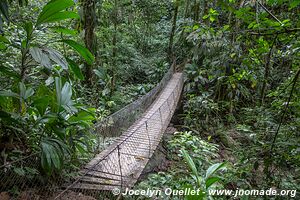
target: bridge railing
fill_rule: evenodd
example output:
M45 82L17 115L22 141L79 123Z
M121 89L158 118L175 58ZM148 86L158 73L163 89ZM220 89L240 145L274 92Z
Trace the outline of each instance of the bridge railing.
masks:
M133 102L116 112L102 120L98 122L95 126L95 132L103 137L116 137L120 136L122 132L131 126L145 111L154 101L157 96L160 92L165 86L172 76L174 72L174 68L175 67L171 66L159 83L150 91Z

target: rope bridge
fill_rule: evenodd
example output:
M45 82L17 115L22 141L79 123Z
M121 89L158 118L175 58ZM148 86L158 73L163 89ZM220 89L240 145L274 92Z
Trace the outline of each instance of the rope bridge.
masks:
M106 137L115 137L114 142L104 150L99 153L89 162L80 169L78 175L68 181L56 179L55 183L47 183L42 186L37 186L35 178L29 180L25 180L19 177L18 183L12 182L12 176L16 176L13 172L13 166L8 167L6 166L0 168L0 176L4 179L0 185L0 199L4 192L10 191L16 186L26 193L18 195L25 196L30 199L81 199L78 195L72 197L72 193L77 194L83 191L88 195L100 199L109 198L113 189L118 188L121 190L125 188L129 188L134 186L146 165L156 149L174 113L182 91L183 85L183 73L173 73L173 67L171 67L157 86L145 95L107 118L95 125L95 132L99 139L98 144ZM32 168L38 169L38 162L37 157L33 156L14 163L14 166L27 166L29 163Z

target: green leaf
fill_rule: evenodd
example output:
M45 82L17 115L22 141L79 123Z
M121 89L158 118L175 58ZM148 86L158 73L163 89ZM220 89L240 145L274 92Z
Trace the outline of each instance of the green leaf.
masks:
M41 13L39 14L36 25L38 26L41 24L46 22L50 20L50 21L55 19L55 18L58 19L59 17L57 18L57 13L58 13L75 4L74 3L72 0L52 0L44 6Z
M182 149L181 152L185 160L190 168L194 174L194 175L198 175L198 174L195 164L192 159L188 154L186 150Z
M23 28L24 26L24 30L26 31L27 36L30 36L32 34L33 28L33 24L30 22L26 22L25 24L24 22Z
M14 92L5 90L6 91L0 91L0 96L9 97L20 98L19 94L15 93Z
M84 77L81 71L81 70L77 64L72 60L68 58L66 58L68 63L69 63L69 67L70 69L78 79L83 80L84 80Z
M57 102L58 105L61 106L61 91L62 85L61 78L57 77L55 77L56 94Z
M25 176L25 174L26 174L24 169L22 168L14 168L13 171L20 176Z
M63 87L61 91L61 105L68 105L71 100L72 94L72 90L71 86L69 82L66 82Z
M205 183L206 183L206 188L208 188L213 184L221 180L221 178L217 177L211 177L207 179Z
M5 37L0 35L0 42L7 43L9 44L11 42Z
M6 45L1 42L0 43L0 50L3 50L7 48Z
M204 14L203 19L205 19L209 18L209 15L205 15Z
M19 82L20 96L21 97L25 100L32 96L34 94L34 90L32 88L26 89L26 87L23 82Z
M32 88L28 88L25 93L24 98L25 100L32 96L34 94L34 90Z
M41 159L41 163L44 170L50 175L53 170L58 170L62 168L63 160L65 156L66 153L70 153L69 152L67 145L60 141L61 140L50 138L43 138L41 142L41 153L42 151Z
M201 178L198 173L196 166L194 162L187 152L187 151L183 149L181 150L180 150L183 156L189 167L193 173L194 178L193 176L193 178L196 180L199 187L201 186Z
M62 88L61 78L57 77L55 77L55 83L56 95L57 103L60 107L61 103L61 86Z
M19 82L20 96L20 97L24 98L26 90L26 88L23 82Z
M76 143L76 147L77 151L81 154L87 153L88 152L83 146L82 147L80 143Z
M43 66L48 68L51 69L52 67L50 60L48 55L42 51L43 50L37 47L31 47L29 51L31 55L35 61Z
M205 179L207 180L208 178L219 170L225 168L225 162L221 163L217 163L212 165L208 168L206 172L206 176Z
M91 52L88 49L83 46L72 40L63 40L61 41L67 44L80 54L86 61L88 64L92 64L93 63L95 59Z
M65 128L60 127L56 126L53 126L52 128L54 133L62 140L65 139L65 135L66 131Z
M49 104L49 96L45 96L41 97L33 101L34 108L35 106L38 110L41 116L42 115L46 112L46 110Z
M80 18L78 14L74 12L70 11L65 11L63 12L59 12L54 14L43 21L43 23L51 23L67 19L78 19Z
M290 4L290 6L289 10L290 10L296 7L300 4L300 0L293 0Z
M70 122L74 122L87 121L91 121L95 119L95 118L92 114L85 111L80 111L75 117L75 115L71 117L70 117L68 121Z
M68 69L68 63L63 55L59 54L61 53L53 49L48 47L49 48L44 48L44 50L48 52L49 56L50 59L53 60L53 61L64 69Z

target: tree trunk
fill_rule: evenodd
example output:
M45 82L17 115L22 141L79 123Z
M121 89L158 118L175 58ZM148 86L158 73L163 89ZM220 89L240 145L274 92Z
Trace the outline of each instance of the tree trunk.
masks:
M190 12L189 14L190 2L190 0L187 0L185 6L184 15L184 19L185 21L188 17L189 19L190 14L189 16ZM186 29L183 28L181 33L180 36L179 41L183 41L181 42L185 45L186 32L185 34L184 30Z
M179 4L176 0L175 5L174 15L173 17L172 28L170 36L169 44L168 53L169 62L171 63L174 56L173 48L173 44L174 38L176 27L177 18L178 12Z
M96 55L96 51L95 46L96 48L95 39L95 35L94 30L96 26L96 19L95 4L95 0L82 0L83 15L84 31L84 40L86 48L95 56ZM93 84L92 83L92 65L85 63L85 75L86 83L89 85Z

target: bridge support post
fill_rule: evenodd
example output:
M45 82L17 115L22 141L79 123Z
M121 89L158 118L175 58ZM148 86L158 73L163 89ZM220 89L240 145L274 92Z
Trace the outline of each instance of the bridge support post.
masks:
M172 91L173 99L174 105L175 103L175 96L174 91Z
M146 127L146 131L148 139L149 145L149 156L148 156L150 160L151 152L151 141L148 129L148 122L146 121L145 123Z
M168 100L170 99L168 97L167 100L166 99L169 111L170 112L171 112L171 108Z
M160 120L161 122L162 128L163 126L163 119L162 118L161 107L159 107Z
M117 148L118 157L118 161L120 173L120 183L121 187L120 190L124 189L123 188L123 180L122 169L120 157L121 156L120 149L120 145L118 145Z

